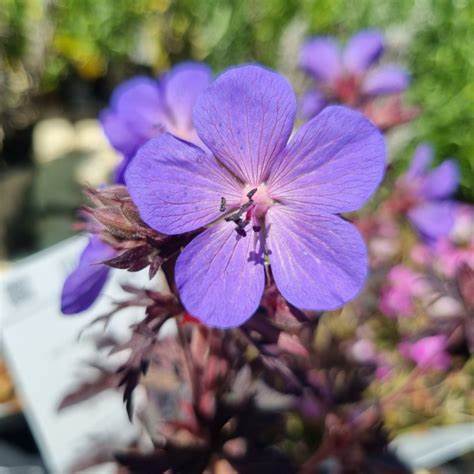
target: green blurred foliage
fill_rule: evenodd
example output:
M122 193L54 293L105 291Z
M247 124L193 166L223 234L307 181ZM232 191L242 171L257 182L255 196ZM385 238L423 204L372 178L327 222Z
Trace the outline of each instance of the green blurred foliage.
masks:
M87 81L117 70L131 71L123 66L144 65L158 73L179 60L191 58L206 61L217 71L236 63L258 61L273 67L281 66L281 53L296 59L298 52L297 46L306 34L334 34L344 39L361 28L376 27L384 30L401 47L390 53L390 57L407 65L414 76L408 99L425 110L413 126L413 139L406 152L401 154L402 161L406 161L415 145L424 139L434 143L439 159L452 155L459 160L463 173L462 197L474 199L474 54L474 2L470 0L402 0L387 2L372 0L158 0L58 0L54 2L39 0L3 0L0 15L0 54L14 62L27 54L30 24L40 17L49 22L50 44L46 51L41 83L44 90L52 90L73 68ZM296 45L287 39L296 36Z
M19 2L15 0L4 0L6 3L2 6L3 12L0 23L1 39L1 49L7 59L14 61L19 59L24 53L26 42L25 32L26 4L23 2Z
M124 59L130 51L136 31L146 16L154 11L148 8L150 2L146 0L102 0L98 2L94 0L62 0L53 5L51 12L54 19L55 30L53 40L54 49L63 60L70 61L85 78L93 78L105 74L108 63L118 58Z
M432 0L431 4L433 8L433 14L425 28L419 31L410 46L409 59L409 66L413 76L413 82L410 92L411 99L421 104L423 108L423 114L415 124L416 136L421 140L427 140L434 144L438 158L456 157L462 168L462 189L466 197L474 198L474 22L474 1Z

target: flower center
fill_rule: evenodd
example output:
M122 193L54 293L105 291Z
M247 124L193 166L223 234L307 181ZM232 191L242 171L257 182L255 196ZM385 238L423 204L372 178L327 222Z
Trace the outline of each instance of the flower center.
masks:
M242 203L243 205L249 199L248 197L250 193L252 193L251 200L253 201L253 205L251 209L252 213L258 218L263 218L268 210L274 202L270 196L266 185L264 183L255 188L250 185L246 185L243 192Z
M260 231L266 213L274 201L273 201L268 192L267 186L265 184L261 184L255 188L247 184L244 188L240 208L236 211L224 218L227 221L233 221L236 225L236 230L239 235L246 236L246 227L250 224L252 225L252 229L256 232ZM225 201L222 197L221 207L221 211L225 212Z
M359 94L359 82L358 78L354 75L348 74L336 81L335 88L335 92L338 98L344 103L348 105L356 105Z

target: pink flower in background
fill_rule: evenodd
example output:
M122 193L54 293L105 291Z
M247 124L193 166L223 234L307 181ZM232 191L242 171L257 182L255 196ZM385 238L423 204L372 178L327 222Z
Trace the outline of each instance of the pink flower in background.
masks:
M456 206L455 219L454 225L448 238L440 239L433 250L437 258L437 269L450 278L454 278L462 266L466 265L474 270L474 206L460 204Z
M375 377L379 380L385 380L391 373L393 368L382 351L378 351L374 343L369 338L361 338L353 343L350 349L350 353L355 360L360 363L372 363L375 367Z
M382 361L381 360L378 364L375 374L377 380L382 381L387 379L390 375L393 369L393 367L387 363Z
M465 246L460 247L455 245L448 239L443 239L436 243L434 251L436 258L435 265L438 271L439 271L449 278L454 278L461 267L465 264L474 269L474 239Z
M417 242L413 247L410 252L410 256L414 263L423 267L427 266L431 264L433 260L433 249L429 246L422 242Z
M409 122L416 118L421 112L421 108L417 106L407 105L403 99L403 94L396 94L385 98L382 100L369 100L359 108L368 117L383 131L389 131L392 127Z
M382 295L379 306L380 310L386 315L392 317L406 317L413 316L415 311L415 299L427 291L427 285L423 278L423 276L402 265L397 265L390 270L387 277L388 283L382 290Z
M402 356L413 361L421 369L426 369L445 370L449 367L451 360L450 356L447 351L447 337L444 335L435 335L422 338L413 343L409 342L401 342L398 347Z

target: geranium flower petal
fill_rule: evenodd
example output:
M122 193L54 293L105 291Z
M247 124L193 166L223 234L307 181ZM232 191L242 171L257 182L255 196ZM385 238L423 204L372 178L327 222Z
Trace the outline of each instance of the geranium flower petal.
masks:
M301 101L301 117L307 120L317 115L327 104L327 101L322 93L316 90L313 90L304 94Z
M303 45L300 57L300 66L318 81L323 83L330 84L342 75L341 51L338 42L329 37L315 37Z
M115 91L111 99L111 109L115 111L133 132L137 134L143 141L153 137L163 130L163 122L166 118L166 113L162 91L157 81L150 78L140 76L129 80L120 85Z
M249 232L246 237L242 237L235 232L235 224L223 221L200 234L187 245L176 262L176 282L181 299L187 311L209 326L223 328L236 327L249 319L258 308L264 288L265 279L263 262L260 254L260 243L256 240L257 234Z
M271 164L284 148L293 128L296 110L296 99L290 84L280 75L258 66L252 65L230 69L213 82L198 99L194 111L194 123L199 136L206 145L227 168L244 182L256 186L265 178Z
M131 156L125 156L121 161L115 168L113 172L113 183L118 184L125 184L125 172L130 162L133 157L133 155Z
M350 39L343 53L343 62L346 69L350 72L358 75L364 73L380 56L383 52L383 38L380 32L375 30L366 30L358 33Z
M410 179L417 178L423 176L433 160L434 155L434 151L432 146L428 144L424 143L418 146L415 150L413 157L408 170L407 169L406 177Z
M330 310L339 307L356 296L363 286L367 272L367 258L366 247L359 233L355 227L338 216L313 214L289 207L275 205L267 212L267 247L273 276L280 292L290 303L302 309L311 310Z
M395 65L384 65L368 74L365 79L362 85L362 92L367 95L372 95L372 96L393 94L402 92L409 86L410 79L409 75L405 69Z
M83 311L87 309L92 305L99 295L106 282L110 268L100 263L115 256L117 252L110 246L104 243L97 237L93 235L81 255L77 266L66 279L62 290L61 299L61 310L63 314L75 314Z
M201 93L207 88L211 81L212 77L212 73L209 67L201 63L189 62L185 62L176 66L168 73L163 78L163 84L164 94L172 125L172 130L176 136L186 139L190 139L190 135L194 130L192 119L192 113L195 102Z
M282 202L306 207L328 213L348 212L358 209L371 195L380 183L384 173L385 163L385 145L383 137L377 128L359 112L340 106L329 106L301 128L290 143L283 156L271 171L268 185L271 196Z
M100 113L99 118L104 132L112 147L122 154L127 157L133 156L142 143L140 136L133 132L124 120L116 113L110 109L105 109Z
M456 190L459 184L459 169L457 163L453 160L445 160L445 161L428 173L423 181L422 192L428 199L439 199L451 196Z
M431 241L448 235L454 224L455 211L456 207L453 201L427 201L411 209L408 213L409 218L422 236Z
M227 210L238 207L242 198L242 192L240 187L232 176L218 165L214 158L198 147L166 133L147 142L137 153L126 170L125 179L130 194L140 213L143 220L154 229L165 234L179 234L197 229L222 216L221 204L224 197Z

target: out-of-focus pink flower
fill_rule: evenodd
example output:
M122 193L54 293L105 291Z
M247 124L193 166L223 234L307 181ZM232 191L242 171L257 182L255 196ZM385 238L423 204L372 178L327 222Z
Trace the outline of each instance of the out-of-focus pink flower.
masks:
M391 269L387 276L388 284L382 290L382 294L379 306L380 310L386 315L392 317L406 317L413 316L415 309L414 302L416 298L424 294L427 290L427 285L422 276L403 265L397 265Z
M385 98L385 100L371 101L365 104L362 108L363 113L373 121L382 131L386 131L395 126L409 122L417 117L421 112L420 108L405 104L400 94L399 94Z
M442 239L435 246L434 251L436 258L436 262L437 270L441 272L449 278L453 278L457 273L460 268L464 265L474 269L474 206L460 204L456 208L455 219L453 228L448 238Z
M459 271L457 278L457 284L465 306L470 309L474 309L474 268L464 265ZM474 336L474 330L469 330L469 328L467 332ZM472 339L474 342L474 337Z
M423 243L416 243L413 247L410 253L411 259L418 265L422 266L426 266L430 264L433 258L433 253L431 248Z
M422 338L413 343L407 342L403 342L399 344L398 348L402 356L413 361L421 369L428 369L445 370L449 367L451 360L450 356L447 352L447 337L444 335L435 335Z
M387 359L384 353L378 351L372 341L366 338L361 338L352 344L350 352L355 360L360 363L371 363L375 365L375 377L381 381L387 379L392 371L392 366Z
M390 374L392 370L391 366L387 364L382 363L377 366L377 368L375 374L376 378L380 381L387 379Z
M474 269L474 240L467 244L467 246L457 246L447 239L443 239L437 243L434 249L436 260L435 265L437 270L449 278L453 278L461 267L465 264Z

